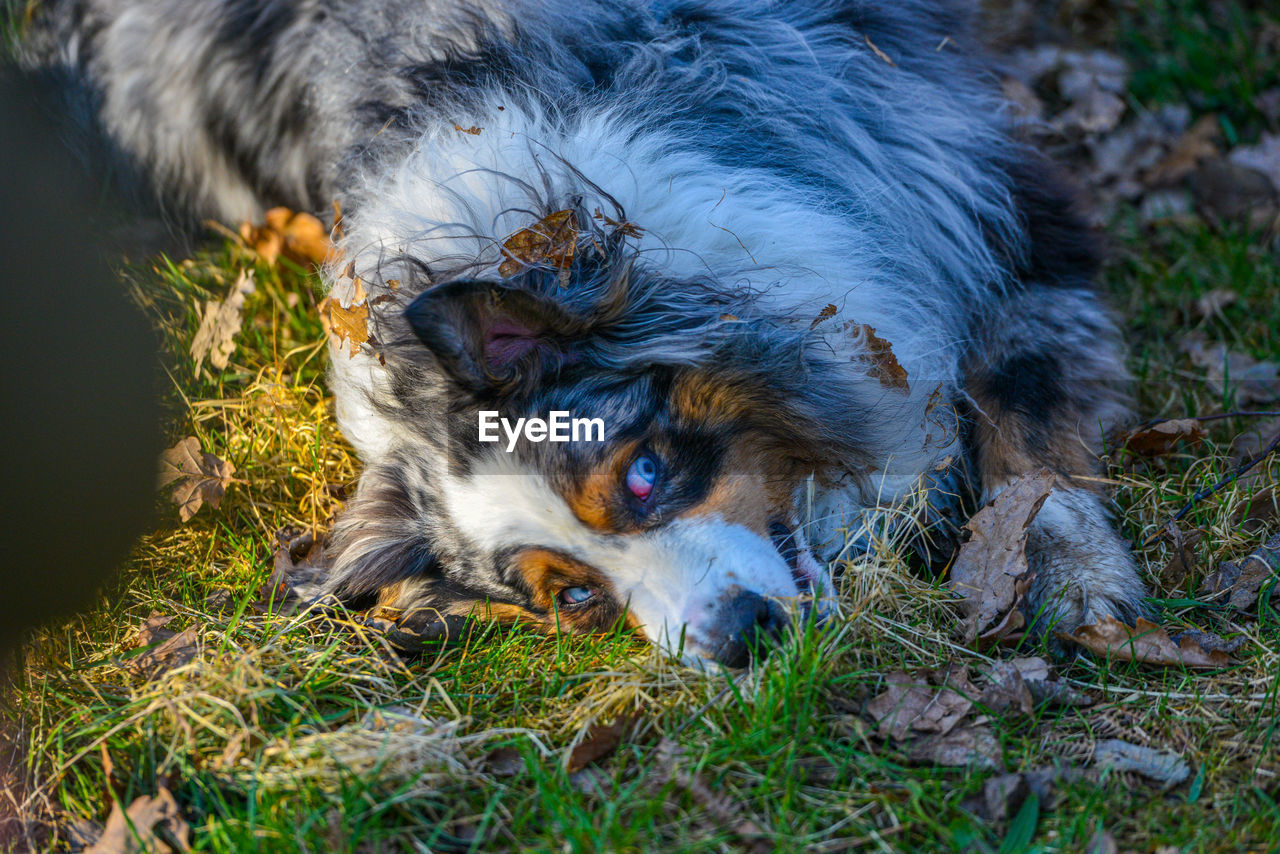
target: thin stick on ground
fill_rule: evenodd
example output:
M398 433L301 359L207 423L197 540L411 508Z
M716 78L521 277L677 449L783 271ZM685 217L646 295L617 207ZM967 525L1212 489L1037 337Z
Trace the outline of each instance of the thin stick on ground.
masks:
M1280 433L1278 433L1265 448L1252 458L1243 462L1231 473L1214 484L1199 491L1164 525L1143 542L1143 547L1148 546L1165 533L1168 526L1181 520L1201 501L1221 491L1251 470L1280 447Z

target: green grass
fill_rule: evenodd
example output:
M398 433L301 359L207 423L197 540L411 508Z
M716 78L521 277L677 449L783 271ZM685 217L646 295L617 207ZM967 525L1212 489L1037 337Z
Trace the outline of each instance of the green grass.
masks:
M1262 538L1230 524L1231 513L1266 480L1234 485L1201 504L1187 521L1207 532L1195 549L1203 567L1176 587L1159 579L1171 549L1162 541L1139 551L1167 620L1247 638L1232 667L1206 674L1080 659L1063 674L1095 690L1100 704L1084 710L1044 708L1027 717L992 715L1008 770L1083 761L1094 738L1118 737L1182 752L1198 780L1167 791L1123 774L1075 781L1003 822L981 821L967 806L991 772L908 766L901 751L880 741L859 711L892 671L982 659L950 646L954 618L937 583L915 576L894 547L844 572L841 614L825 632L803 631L765 666L735 679L681 668L629 637L573 638L491 630L438 654L403 661L355 623L260 612L254 605L270 575L275 531L288 524L325 531L356 482L357 466L330 417L314 277L291 266L265 267L228 240L183 261L160 258L124 267L122 278L160 330L171 384L168 429L173 440L196 434L205 448L235 463L239 480L216 511L206 507L187 525L159 498L164 524L139 544L120 581L88 613L42 631L29 649L25 677L4 714L20 724L31 762L32 816L51 823L50 846L63 845L70 820L104 820L112 805L166 787L174 792L200 851L338 852L439 850L722 851L738 847L732 827L671 779L657 749L663 736L680 744L680 764L762 829L779 851L833 851L847 848L977 851L1082 850L1100 827L1114 834L1122 850L1267 851L1280 836L1277 668L1280 664L1280 618L1268 611L1258 623L1185 602L1207 568L1254 549ZM1280 262L1262 235L1237 226L1201 223L1144 227L1122 216L1105 281L1128 324L1144 417L1224 412L1176 344L1192 329L1257 358L1280 359ZM1221 94L1237 129L1257 128L1248 107L1234 112L1246 66L1201 70L1239 59L1242 41L1206 39L1191 5L1168 2L1126 41L1132 59L1158 53L1180 58L1137 71L1133 96L1143 101ZM1245 421L1214 422L1209 442L1164 461L1136 466L1118 459L1111 470L1124 534L1141 543L1199 488L1229 471L1228 445ZM187 351L201 301L225 295L239 268L255 267L257 283L232 363L224 372L195 371ZM131 632L152 610L174 615L176 628L198 627L202 650L196 662L150 682L125 670ZM570 775L565 756L593 723L635 714L636 728L600 766ZM1219 318L1200 319L1191 309L1199 295L1224 286L1240 296ZM487 759L502 747L518 750L524 770L508 775ZM1260 12L1229 5L1243 16L1242 36L1254 37ZM1263 472L1274 483L1280 466L1274 458Z
M1130 96L1147 107L1159 104L1189 104L1196 113L1217 113L1228 145L1253 140L1269 124L1254 99L1263 92L1280 86L1280 64L1275 59L1280 50L1280 25L1274 4L1266 0L1217 2L1198 0L1138 0L1121 13L1118 31L1119 46L1131 63Z

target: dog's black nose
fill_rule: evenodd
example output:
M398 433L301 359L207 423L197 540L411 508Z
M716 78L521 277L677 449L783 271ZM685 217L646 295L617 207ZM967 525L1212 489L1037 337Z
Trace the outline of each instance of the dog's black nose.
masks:
M754 592L744 591L737 593L731 598L721 604L718 625L724 639L713 655L715 661L730 667L746 667L754 657L763 658L785 628L786 616L780 604L768 600Z

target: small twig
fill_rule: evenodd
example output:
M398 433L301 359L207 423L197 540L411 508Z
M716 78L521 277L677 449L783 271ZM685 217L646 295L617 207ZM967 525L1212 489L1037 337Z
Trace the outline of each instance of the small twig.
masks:
M1143 543L1143 547L1148 546L1163 534L1167 525L1180 521L1190 512L1197 503L1217 493L1237 480L1256 466L1264 459L1280 448L1280 433L1278 433L1267 446L1252 458L1241 463L1235 471L1221 479L1211 486L1198 491L1170 520L1155 533L1149 536Z
M1199 416L1187 416L1181 419L1171 418L1162 418L1152 419L1137 426L1130 432L1134 432L1147 429L1161 423L1172 420L1193 420L1199 422L1214 421L1238 417L1242 418L1257 417L1280 417L1280 411L1232 411L1230 412Z

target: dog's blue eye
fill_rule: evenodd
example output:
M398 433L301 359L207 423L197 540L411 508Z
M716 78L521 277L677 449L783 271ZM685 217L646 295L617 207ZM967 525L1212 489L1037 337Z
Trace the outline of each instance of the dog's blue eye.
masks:
M626 475L625 481L627 487L633 495L643 501L649 498L654 488L658 475L657 465L653 458L646 454L636 458L631 465Z
M568 605L577 605L585 603L596 596L596 591L590 588L578 586L580 587L567 587L560 591L559 598L561 604Z

